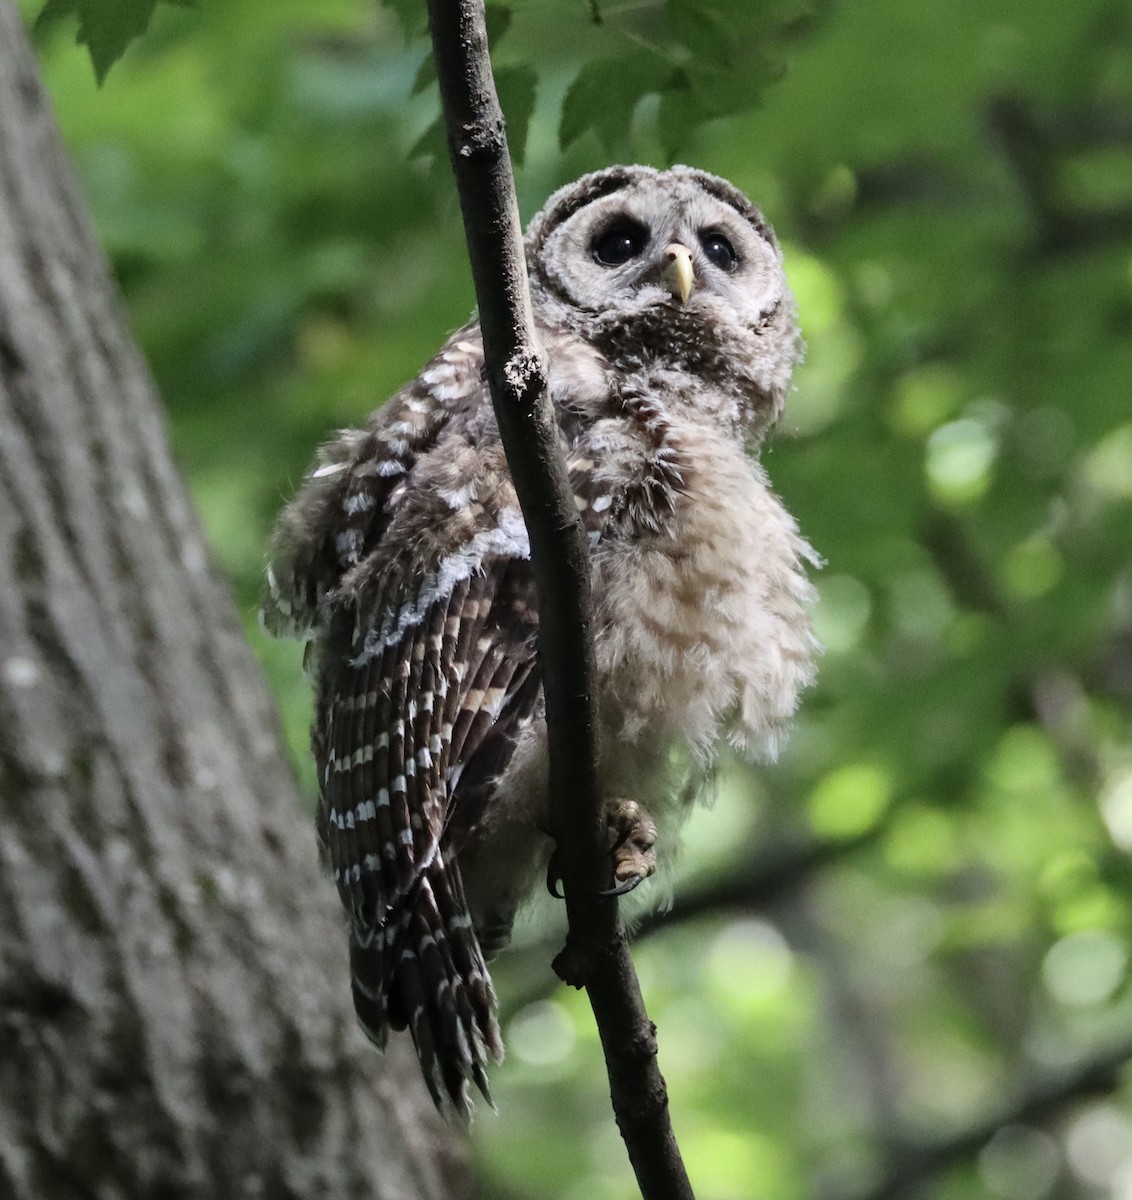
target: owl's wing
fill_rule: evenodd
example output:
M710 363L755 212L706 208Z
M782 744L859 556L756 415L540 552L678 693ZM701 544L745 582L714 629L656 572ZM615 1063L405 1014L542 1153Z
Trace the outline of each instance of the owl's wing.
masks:
M483 353L478 328L471 325L457 331L417 377L379 409L366 429L345 429L321 448L299 491L279 516L272 536L261 620L270 633L310 636L330 619L325 607L346 574L370 553L381 537L395 504L389 503L404 486L418 459L432 449L448 423L483 400Z
M314 743L321 784L320 824L350 923L355 1004L364 1027L380 1045L388 1028L410 1027L433 1097L441 1108L459 1115L467 1111L466 1081L474 1082L487 1095L486 1060L502 1051L489 976L466 905L453 830L469 828L539 702L536 654L537 614L527 538L489 408L482 406L450 420L368 522L356 525L361 555L328 596L331 621L322 649Z
M537 612L527 538L476 359L457 335L446 351L362 433L343 434L327 451L282 520L275 562L275 621L313 630L320 656L313 742L320 783L319 825L349 918L354 1001L364 1029L381 1045L389 1028L410 1027L433 1098L445 1112L466 1113L468 1081L487 1093L486 1061L502 1052L489 974L466 905L457 854L460 835L481 817L522 733L542 702L536 659ZM580 508L595 535L614 509L610 482L595 479L592 460L574 431L564 431Z
M325 811L323 827L343 901L362 935L386 925L436 857L459 798L464 771L484 772L477 760L486 748L498 762L494 775L505 766L516 733L533 711L538 692L533 680L537 619L525 531L515 514L478 514L473 544L453 549L439 533L424 537L411 556L431 562L405 572L394 559L341 610L324 657L316 747ZM470 825L470 814L461 814L461 824Z

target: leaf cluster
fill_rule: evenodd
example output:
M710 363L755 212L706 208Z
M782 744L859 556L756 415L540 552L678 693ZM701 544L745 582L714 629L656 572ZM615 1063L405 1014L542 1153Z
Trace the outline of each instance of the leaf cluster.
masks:
M120 58L132 41L144 35L159 0L48 0L40 14L38 23L42 27L66 17L78 17L77 42L87 47L98 81L103 82L111 66ZM185 7L194 7L197 0L164 0L165 3Z
M675 158L705 122L756 108L766 87L785 74L790 45L814 30L831 0L778 0L753 5L746 0L668 0L604 9L596 0L591 12L592 25L602 34L602 51L581 65L563 100L557 135L563 150L591 130L610 154L628 144L635 115L644 99L653 98L655 131L669 158ZM48 0L38 19L41 26L71 15L78 18L77 41L87 47L99 82L132 43L146 32L158 0ZM524 61L497 66L496 84L508 121L511 152L517 164L523 161L529 124L535 107L538 74L524 54ZM497 51L517 12L526 27L547 22L523 12L523 6L497 2L487 5L489 39ZM422 37L426 6L418 0L383 0L409 38ZM415 151L437 153L444 136L438 118L419 139ZM436 77L430 60L424 60L414 90L423 91ZM573 10L564 24L578 26L585 20L580 9ZM197 0L164 0L171 4L193 8Z

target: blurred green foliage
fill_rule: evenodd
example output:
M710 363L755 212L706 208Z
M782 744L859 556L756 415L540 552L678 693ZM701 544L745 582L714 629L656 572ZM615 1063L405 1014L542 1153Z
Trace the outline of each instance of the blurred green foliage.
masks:
M852 1196L912 1160L920 1143L946 1142L1131 1029L1132 812L1132 12L1124 1L917 4L709 0L595 4L519 0L493 12L503 96L524 155L518 181L524 216L568 178L616 159L666 163L674 154L729 177L760 202L782 237L810 348L781 432L765 453L771 477L828 563L820 581L824 668L783 761L769 771L728 764L714 807L694 817L676 883L677 897L717 889L705 912L653 928L637 953L683 1147L701 1200ZM297 648L268 643L253 624L263 546L272 516L329 430L358 420L408 378L470 310L472 297L416 0L381 9L360 0L250 0L192 10L162 5L100 91L65 19L39 27L39 50L58 113L141 342L169 406L174 443L275 687L307 790L306 694ZM482 1113L475 1130L482 1197L604 1200L633 1194L584 997L553 990L545 932L533 919L498 972L511 1055L495 1083L502 1116ZM924 1196L1026 1199L1132 1196L1132 1098L1117 1078L1090 1098L1028 1111L934 1179Z
M146 33L158 0L47 0L39 15L39 22L44 25L69 16L77 18L77 41L87 47L97 78L104 80L110 68L121 56L131 41ZM196 0L166 0L170 3L192 6Z

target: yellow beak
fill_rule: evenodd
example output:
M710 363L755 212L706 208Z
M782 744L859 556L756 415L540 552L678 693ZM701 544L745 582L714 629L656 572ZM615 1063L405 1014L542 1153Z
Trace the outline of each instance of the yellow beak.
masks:
M660 276L674 298L678 297L682 304L686 303L694 288L695 280L690 249L680 243L675 242L668 245L664 251L666 263Z

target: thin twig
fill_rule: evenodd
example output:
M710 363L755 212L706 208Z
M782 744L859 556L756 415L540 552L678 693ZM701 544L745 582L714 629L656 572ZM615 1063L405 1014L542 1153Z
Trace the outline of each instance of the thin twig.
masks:
M554 967L567 982L587 989L605 1052L614 1111L645 1200L692 1200L692 1191L671 1129L665 1085L657 1066L655 1028L648 1019L620 925L616 900L600 894L612 884L612 864L606 848L592 700L594 675L587 541L573 499L546 385L546 368L535 339L516 200L504 126L489 59L482 0L428 0L429 20L450 153L461 203L484 345L487 376L506 456L529 534L540 612L539 654L546 705L550 767L550 799L570 928L566 946Z
M987 107L987 121L1022 192L1034 221L1037 249L1046 252L1078 251L1092 246L1126 238L1132 229L1132 206L1126 204L1094 205L1083 202L1058 185L1059 170L1069 157L1084 150L1121 149L1127 142L1127 127L1098 119L1088 111L1069 113L1060 130L1040 121L1031 104L1016 95L994 96Z

